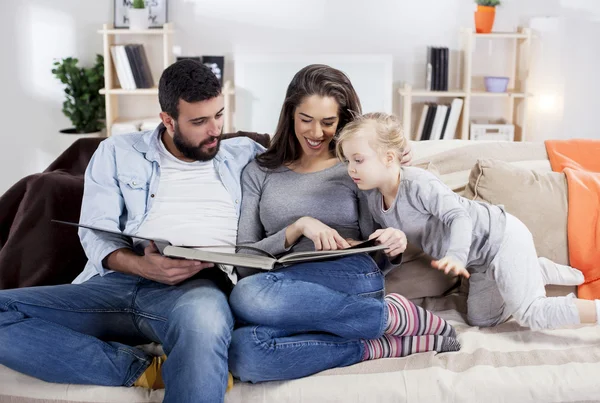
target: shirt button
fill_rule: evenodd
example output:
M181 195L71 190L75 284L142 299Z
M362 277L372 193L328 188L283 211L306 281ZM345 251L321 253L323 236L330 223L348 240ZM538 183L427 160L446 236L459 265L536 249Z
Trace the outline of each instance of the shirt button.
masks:
M237 200L236 198L235 203L238 204L239 202L238 198Z
M135 187L136 183L135 180L134 182L133 180L132 185L134 185Z
M151 198L154 198L155 196L155 194L151 194Z

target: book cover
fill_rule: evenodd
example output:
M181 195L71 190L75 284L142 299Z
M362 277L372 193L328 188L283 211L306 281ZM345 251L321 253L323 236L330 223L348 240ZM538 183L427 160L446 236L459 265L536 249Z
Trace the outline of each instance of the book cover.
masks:
M93 226L57 220L52 220L52 222L120 236L154 242L161 254L167 257L200 261L270 271L288 264L331 259L359 253L368 253L386 249L384 245L376 244L376 240L368 240L346 249L317 251L295 252L276 257L261 249L245 245L220 245L176 246L165 240L155 238L153 239L132 234L100 228ZM263 254L263 256L252 255L254 254L210 251L202 249L229 248L233 247L240 249L249 249Z
M429 140L431 134L433 123L435 117L437 106L436 104L430 104L428 110L425 124L422 137L421 136L421 140Z
M135 83L136 88L144 88L142 79L138 64L136 61L134 51L133 49L135 45L125 45L125 49L128 61L132 71Z

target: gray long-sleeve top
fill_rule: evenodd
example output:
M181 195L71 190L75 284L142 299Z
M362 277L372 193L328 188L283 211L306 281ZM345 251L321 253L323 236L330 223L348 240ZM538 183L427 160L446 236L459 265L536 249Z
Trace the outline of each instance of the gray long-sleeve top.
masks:
M389 210L384 210L382 195L377 191L368 193L368 204L373 218L382 227L393 227L401 230L406 234L408 242L417 246L437 260L450 255L466 267L479 268L484 271L498 251L504 236L506 216L502 207L469 200L456 194L434 175L422 169L411 167L403 167L401 171L401 180L396 198Z
M285 234L286 228L300 218L306 216L312 217L335 229L342 237L363 240L378 228L370 215L366 198L358 189L347 173L345 165L341 163L329 168L314 173L298 173L284 167L273 170L267 170L259 166L255 160L247 165L242 175L242 201L238 232L237 243L259 248L276 256L286 253L314 250L314 242L303 236L289 248L285 248ZM387 259L377 258L377 262L385 273L391 266ZM246 268L237 268L241 278L256 272ZM248 249L244 249L242 253L254 253Z

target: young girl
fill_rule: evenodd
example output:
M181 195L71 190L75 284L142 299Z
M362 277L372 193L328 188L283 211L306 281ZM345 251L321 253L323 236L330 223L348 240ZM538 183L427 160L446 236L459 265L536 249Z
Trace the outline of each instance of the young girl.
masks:
M582 273L571 267L559 265L537 256L531 233L521 221L504 211L501 207L469 200L456 194L434 175L419 168L401 166L398 159L406 143L401 124L396 117L382 113L369 113L347 124L340 134L336 148L338 157L348 162L348 173L361 190L368 191L369 209L375 220L384 228L392 227L402 230L406 235L408 242L418 246L433 257L432 266L440 270L470 278L470 290L467 302L467 320L471 325L485 327L500 324L512 315L520 325L536 329L549 329L584 323L597 323L600 301L579 300L573 294L563 297L546 297L544 284L580 285L584 280ZM383 238L383 229L372 234L371 238Z

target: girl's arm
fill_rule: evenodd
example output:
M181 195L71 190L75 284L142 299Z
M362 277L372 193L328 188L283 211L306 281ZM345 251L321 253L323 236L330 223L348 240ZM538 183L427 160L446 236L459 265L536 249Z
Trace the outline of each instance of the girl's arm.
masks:
M452 258L464 267L467 263L472 241L472 236L473 226L471 218L467 209L460 201L460 196L457 195L439 180L431 180L424 182L412 182L416 187L414 202L419 205L427 212L440 219L450 230L449 246L446 256Z

